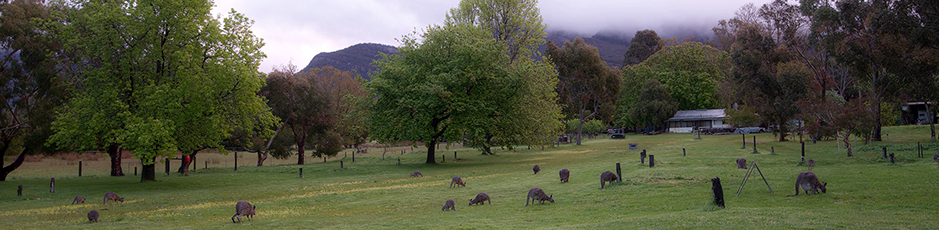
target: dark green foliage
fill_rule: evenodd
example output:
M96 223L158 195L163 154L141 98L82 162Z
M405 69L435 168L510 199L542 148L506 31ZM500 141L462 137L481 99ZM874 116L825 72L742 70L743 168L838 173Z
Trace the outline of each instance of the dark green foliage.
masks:
M645 127L660 127L665 128L665 122L678 111L678 103L674 102L665 86L654 79L647 79L642 85L638 99L629 109L628 113L631 120L636 121L636 124Z
M559 103L566 105L563 112L566 116L577 118L581 122L581 126L589 119L594 116L605 122L611 122L616 106L615 102L619 95L622 83L618 70L608 67L599 55L598 49L585 43L583 39L577 38L572 42L567 40L562 47L557 47L552 41L548 41L547 53L549 57L557 66L559 79L558 87ZM580 144L580 131L576 142Z
M637 31L635 35L629 43L629 47L624 55L623 67L634 65L641 63L661 49L662 43L661 39L654 30L643 30L641 31Z

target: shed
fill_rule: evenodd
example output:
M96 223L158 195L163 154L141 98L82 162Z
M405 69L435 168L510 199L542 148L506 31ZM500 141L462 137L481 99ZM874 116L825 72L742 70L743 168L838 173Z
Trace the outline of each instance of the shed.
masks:
M671 118L667 120L668 124L668 132L673 133L690 133L697 128L731 128L731 126L723 122L723 120L726 116L724 109L701 109L697 110L683 110L679 111Z

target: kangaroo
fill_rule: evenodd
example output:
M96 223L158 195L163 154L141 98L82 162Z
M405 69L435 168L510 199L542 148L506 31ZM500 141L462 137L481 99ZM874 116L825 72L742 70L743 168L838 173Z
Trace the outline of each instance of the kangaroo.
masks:
M550 203L554 203L553 195L549 196L545 194L543 190L537 187L533 187L535 188L530 189L526 201L526 206L530 205L529 204L529 200L533 204L535 200L541 201L539 203L539 204L543 204L546 200L552 202Z
M534 174L536 174L541 171L540 166L536 164L535 166L534 164L533 170Z
M442 207L442 211L451 211L449 210L455 211L455 202L451 199L446 201L444 206Z
M937 152L934 156L933 158L935 162L939 163L939 152Z
M457 187L461 186L465 187L465 182L463 182L461 178L459 176L455 176L452 180L450 186L450 188L454 188L453 187L455 183L457 186Z
M560 181L563 183L565 183L569 181L570 171L567 169L563 169L559 171Z
M802 172L798 175L795 186L796 193L794 195L790 195L790 197L799 195L799 190L800 188L805 191L806 194L818 194L819 189L822 193L826 193L826 189L827 183L820 182L816 175L814 173L806 171L807 172ZM811 193L808 192L811 191Z
M606 171L601 174L601 189L603 189L605 185L605 182L609 181L611 184L617 180L617 176L611 172L610 171Z
M736 160L736 163L738 167L738 169L747 169L746 163L746 159L744 158L740 158Z
M105 205L108 200L118 201L122 203L123 203L124 199L123 198L118 196L116 193L112 192L108 192L105 194L104 201L103 205L104 203Z
M815 165L815 163L812 159L808 159L807 162L808 170L810 170L810 172Z
M474 199L470 199L469 205L477 204L482 205L487 201L491 204L491 201L489 197L486 193L479 193Z
M72 204L77 204L84 203L85 200L83 196L76 196L73 201Z
M410 177L419 177L417 176L423 177L422 173L420 171L416 171L412 173L411 172Z
M87 216L89 220L89 222L96 223L98 223L99 213L99 212L95 210L90 210L92 211L88 212Z
M245 215L248 220L252 220L255 213L256 206L252 206L249 202L245 201L239 201L236 205L236 214L232 216L231 220L232 218L233 223L235 223L235 219L237 216L238 222L236 223L241 223L240 217Z

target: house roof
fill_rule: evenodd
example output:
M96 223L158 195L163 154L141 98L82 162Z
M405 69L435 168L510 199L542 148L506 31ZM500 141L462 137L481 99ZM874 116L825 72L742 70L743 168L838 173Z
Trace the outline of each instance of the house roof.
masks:
M727 116L726 115L723 109L701 109L697 110L685 110L679 111L671 118L667 121L689 121L710 120L721 119Z

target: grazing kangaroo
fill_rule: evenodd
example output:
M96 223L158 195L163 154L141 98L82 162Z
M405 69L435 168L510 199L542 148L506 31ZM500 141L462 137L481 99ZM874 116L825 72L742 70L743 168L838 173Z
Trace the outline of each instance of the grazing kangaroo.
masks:
M535 166L534 164L533 170L534 174L536 174L541 171L540 166L536 164Z
M248 220L252 220L254 215L255 215L255 211L256 207L251 205L249 202L245 201L239 201L236 205L236 214L232 216L232 220L234 224L236 216L238 220L237 224L242 222L241 221L240 217L242 216L246 216Z
M746 163L746 159L744 158L740 158L736 160L736 163L738 167L738 169L747 169Z
M826 193L826 189L827 183L820 182L816 175L814 173L806 171L807 172L802 172L798 175L795 186L796 193L794 195L790 195L790 197L799 195L799 190L800 188L805 191L806 194L818 194L819 190L823 193ZM811 193L808 192L811 191Z
M455 176L451 181L450 188L452 188L456 183L457 187L461 186L465 187L465 182L463 182L461 178L459 176Z
M815 165L815 163L812 159L808 159L807 162L808 170L810 170L810 172Z
M611 184L617 180L617 176L611 172L610 171L606 171L601 174L601 189L603 189L606 181L610 181Z
M123 203L124 199L123 198L118 196L116 193L112 192L108 192L105 194L104 201L103 205L104 203L105 205L108 200L118 201L122 203Z
M563 183L565 183L569 181L570 171L567 169L563 169L559 171L560 181Z
M411 172L410 177L419 177L417 176L423 177L422 173L420 171L416 171L412 173Z
M549 196L545 194L543 190L537 187L533 187L535 188L530 189L526 201L526 206L530 205L529 204L529 200L533 204L535 200L541 201L539 203L539 204L543 204L546 200L552 202L550 203L554 203L553 195Z
M83 196L76 196L73 201L72 204L77 204L84 203L85 200Z
M88 212L87 216L89 220L89 222L96 223L98 223L99 213L99 212L95 210L90 210L92 211Z
M455 202L451 199L446 201L444 206L442 207L442 211L448 211L450 210L455 211Z
M477 204L482 205L484 204L484 202L488 201L489 204L491 204L491 201L489 197L486 193L479 193L474 199L470 199L469 205Z

